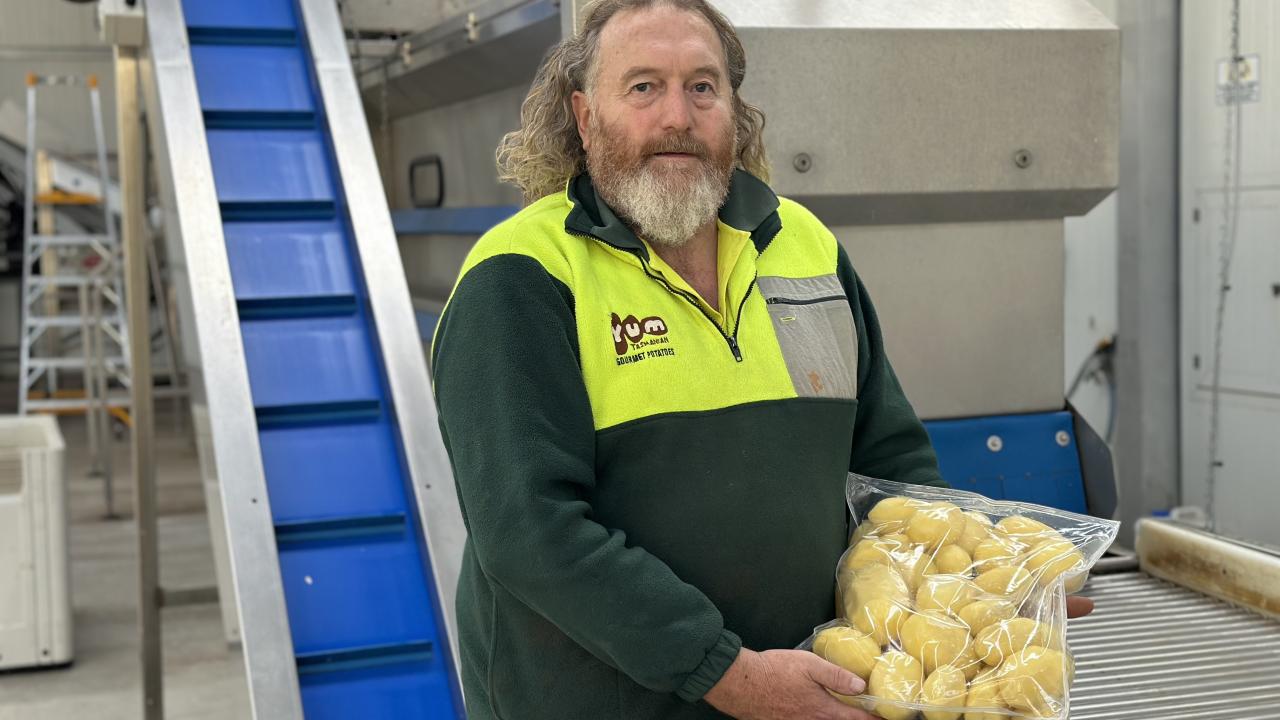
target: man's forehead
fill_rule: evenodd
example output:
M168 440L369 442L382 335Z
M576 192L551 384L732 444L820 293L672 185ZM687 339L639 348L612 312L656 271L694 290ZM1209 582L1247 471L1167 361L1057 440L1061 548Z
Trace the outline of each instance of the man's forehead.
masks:
M607 22L602 30L599 48L602 74L627 77L639 70L659 69L658 65L668 66L673 58L673 52L693 63L692 71L699 72L713 67L717 74L723 74L725 62L723 47L714 28L708 20L699 13L665 5L621 11Z

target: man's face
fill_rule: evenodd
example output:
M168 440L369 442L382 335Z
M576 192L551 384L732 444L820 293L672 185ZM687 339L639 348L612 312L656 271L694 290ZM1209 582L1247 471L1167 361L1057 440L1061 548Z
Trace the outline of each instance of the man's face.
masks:
M662 6L620 13L607 23L601 35L595 82L590 96L575 92L573 103L592 178L602 198L649 241L671 246L683 245L697 230L713 218L725 196L734 163L737 138L723 48L711 25L696 13Z

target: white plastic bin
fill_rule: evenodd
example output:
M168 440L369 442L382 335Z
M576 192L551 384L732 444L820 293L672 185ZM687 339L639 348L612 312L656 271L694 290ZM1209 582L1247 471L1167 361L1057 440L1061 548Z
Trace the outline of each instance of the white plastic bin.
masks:
M73 657L65 475L64 466L65 445L55 419L50 416L0 416L0 669L67 664Z

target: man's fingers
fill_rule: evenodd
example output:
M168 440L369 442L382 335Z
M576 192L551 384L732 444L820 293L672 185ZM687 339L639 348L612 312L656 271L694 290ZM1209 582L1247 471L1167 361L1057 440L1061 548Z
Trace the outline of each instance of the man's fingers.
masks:
M1093 611L1095 605L1093 600L1089 598L1081 596L1068 596L1066 599L1066 613L1068 618L1076 618L1085 616Z
M830 690L843 695L859 695L865 690L865 681L852 673L811 653L806 653L810 659L807 671L811 679Z

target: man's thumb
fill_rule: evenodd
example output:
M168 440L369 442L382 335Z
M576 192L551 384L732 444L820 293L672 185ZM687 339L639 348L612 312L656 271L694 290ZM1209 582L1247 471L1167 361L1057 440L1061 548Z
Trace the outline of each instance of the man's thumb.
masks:
M830 690L843 695L858 695L865 691L866 684L863 679L839 666L822 659L816 655L812 655L814 662L810 671L810 675L817 683Z

